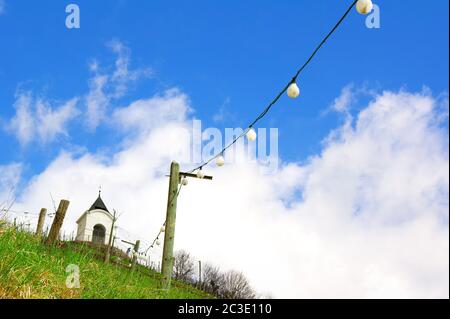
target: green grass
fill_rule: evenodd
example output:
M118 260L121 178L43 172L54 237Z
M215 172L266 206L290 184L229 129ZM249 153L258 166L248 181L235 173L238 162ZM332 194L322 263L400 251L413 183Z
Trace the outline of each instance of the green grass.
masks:
M74 243L65 243L64 247L48 247L42 244L40 239L28 233L0 226L0 298L12 298L65 299L69 298L86 299L135 299L139 298L148 299L195 299L212 298L211 296L185 283L175 281L169 291L160 289L160 274L142 267L137 267L135 271L113 264L106 265L96 257L94 250ZM66 287L66 267L71 264L76 265L80 268L80 289L70 289Z

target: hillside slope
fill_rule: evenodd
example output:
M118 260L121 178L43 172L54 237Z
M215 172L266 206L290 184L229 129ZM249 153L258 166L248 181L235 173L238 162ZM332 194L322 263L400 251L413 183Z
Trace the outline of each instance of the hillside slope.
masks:
M193 299L212 298L209 295L187 284L180 282L173 282L171 291L165 291L158 288L160 274L142 267L134 271L114 264L106 265L94 255L93 250L73 243L66 243L61 247L47 247L41 243L40 239L28 233L9 228L4 228L0 227L0 298L67 298L98 299L109 298L120 299L124 298L167 299ZM80 273L80 289L70 289L65 286L69 273L65 273L68 265L78 265Z

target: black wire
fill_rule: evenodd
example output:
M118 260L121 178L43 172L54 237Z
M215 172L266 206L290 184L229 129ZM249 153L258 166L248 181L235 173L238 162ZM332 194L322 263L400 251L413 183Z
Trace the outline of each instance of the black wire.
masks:
M359 0L354 0L353 2L341 18L315 49L307 60L298 70L295 75L292 79L282 90L258 116L248 127L242 134L237 137L228 145L222 149L222 151L199 166L188 172L191 173L206 166L221 155L232 146L250 130L254 127L254 125L262 119L278 101L281 97L287 90L291 84L296 82L299 76L330 37L337 29L345 19L357 2Z
M320 43L313 52L308 59L296 73L292 79L283 89L271 102L258 116L248 127L245 131L237 137L229 144L225 147L216 155L205 162L197 168L193 169L188 173L191 173L202 168L210 163L215 159L222 155L231 147L241 138L246 135L248 131L252 129L254 125L262 119L278 101L281 97L287 90L292 83L295 83L298 77L301 73L312 60L319 50L336 30L339 26L344 20L355 5L358 0L355 0L345 13L333 28ZM145 256L151 248L153 248L156 242L163 231L160 229L158 234L151 245L144 251ZM181 183L177 192L169 201L169 205L178 197L181 191L183 185ZM135 235L130 233L126 230L120 227L118 227L132 235ZM167 224L165 220L163 227Z
M294 80L296 80L300 74L306 67L310 62L316 54L325 43L328 39L336 30L344 20L358 1L359 0L355 0L340 19L333 28L322 41L317 47L306 62L304 64L297 72L293 79Z

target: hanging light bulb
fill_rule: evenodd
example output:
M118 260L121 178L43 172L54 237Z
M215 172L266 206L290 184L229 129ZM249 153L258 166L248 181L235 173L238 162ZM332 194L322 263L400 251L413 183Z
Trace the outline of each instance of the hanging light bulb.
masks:
M252 142L254 142L257 138L257 134L254 128L251 128L247 131L246 135L247 139Z
M157 246L161 246L159 245L161 244L159 240L157 240L156 243Z
M197 176L199 179L203 179L205 175L204 174L202 170L202 168L200 168L197 172Z
M287 90L287 93L290 98L297 98L300 94L300 90L296 82L292 82L294 83L291 83Z
M216 165L219 167L221 167L225 165L225 160L223 155L221 155L217 157L216 160Z
M189 182L188 182L187 178L183 177L185 178L182 178L181 183L183 186L187 186Z
M366 15L366 14L370 13L373 9L373 4L371 0L358 0L357 5L356 3L356 8L358 12L358 13Z
M160 229L161 233L164 233L165 232L165 228L163 227L161 227L161 231Z

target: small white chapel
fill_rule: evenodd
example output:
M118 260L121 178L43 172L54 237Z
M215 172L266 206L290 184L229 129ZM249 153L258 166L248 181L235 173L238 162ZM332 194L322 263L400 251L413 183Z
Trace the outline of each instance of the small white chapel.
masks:
M98 197L92 205L89 210L85 211L77 221L78 226L77 231L76 241L85 242L91 242L95 244L105 245L108 244L109 236L111 229L113 221L113 216L108 210L101 197L101 191L99 191Z

